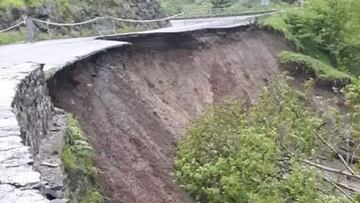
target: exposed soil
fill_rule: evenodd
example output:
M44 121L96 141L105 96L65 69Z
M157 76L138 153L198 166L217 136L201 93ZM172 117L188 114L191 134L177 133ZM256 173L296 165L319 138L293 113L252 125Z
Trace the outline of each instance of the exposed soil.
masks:
M182 34L174 34L128 39L134 46L110 51L78 63L58 73L49 83L51 95L57 106L75 114L80 121L96 153L96 164L100 171L99 184L109 202L124 203L192 202L172 181L170 174L172 170L176 140L181 137L187 124L208 106L228 98L237 98L245 102L253 102L263 87L279 73L278 63L276 56L279 51L287 48L286 44L278 37L253 28L244 30L210 31Z

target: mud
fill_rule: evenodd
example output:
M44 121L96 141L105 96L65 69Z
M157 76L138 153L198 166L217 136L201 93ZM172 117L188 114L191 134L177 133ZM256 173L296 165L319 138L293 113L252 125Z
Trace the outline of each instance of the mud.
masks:
M231 98L236 98L246 102L253 102L261 90L265 86L280 72L276 56L279 51L287 48L286 44L278 37L253 28L244 29L220 30L180 34L174 34L126 39L134 44L126 48L112 50L76 64L61 71L49 82L50 92L56 106L73 113L80 121L96 153L96 164L99 169L98 182L108 202L125 203L146 203L191 202L187 195L174 184L170 175L172 168L176 142L183 134L188 123L210 105Z

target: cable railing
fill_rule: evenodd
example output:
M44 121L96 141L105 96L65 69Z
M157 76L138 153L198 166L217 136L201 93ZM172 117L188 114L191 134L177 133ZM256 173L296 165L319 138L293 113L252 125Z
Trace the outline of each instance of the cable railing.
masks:
M262 8L242 9L231 8L221 9L209 9L207 8L199 10L190 10L184 11L179 15L174 19L184 19L203 18L216 17L233 16L252 15L259 14L263 14L271 12L277 11L277 9L264 7L260 7Z
M107 19L125 22L138 23L148 23L164 21L170 20L176 18L176 17L181 15L183 13L179 13L177 14L172 16L159 19L145 20L127 19L109 16L100 17L96 17L90 20L85 21L76 23L59 23L37 19L32 19L33 21L45 24L57 26L74 26L87 24L95 22L98 20L103 19Z
M0 34L16 30L19 31L24 27L26 28L27 41L34 41L38 30L46 33L51 36L49 32L53 29L57 30L60 32L64 32L64 29L69 29L67 28L72 27L81 34L81 30L80 26L89 26L82 30L93 31L88 33L91 35L103 35L104 31L110 31L117 34L117 30L115 25L109 26L105 24L115 24L116 22L129 23L136 23L141 24L148 23L155 23L172 20L181 15L181 13L172 16L158 19L147 19L143 20L135 19L130 19L108 16L95 17L95 18L88 20L79 22L67 23L52 22L52 21L33 18L25 16L18 20L19 23L17 23L9 27L0 30Z
M25 25L25 21L21 21L21 22L7 28L2 30L0 30L0 33L4 33L10 31L19 27L23 25Z
M39 40L63 38L76 37L98 36L130 32L135 31L142 31L138 29L136 30L133 29L136 25L141 24L149 25L153 23L168 22L171 20L207 17L232 16L241 15L252 15L274 11L272 10L263 8L261 9L245 10L233 9L218 9L190 10L184 11L171 16L157 19L129 19L110 16L103 16L79 22L64 23L60 22L54 22L49 20L45 20L24 16L11 26L0 30L0 37L1 34L10 32L15 33L17 32L23 34L26 41L31 42ZM157 26L149 27L149 29L157 27Z

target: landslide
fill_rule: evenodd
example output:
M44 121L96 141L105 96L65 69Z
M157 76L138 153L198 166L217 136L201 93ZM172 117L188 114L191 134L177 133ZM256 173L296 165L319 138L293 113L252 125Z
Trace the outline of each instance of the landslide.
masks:
M77 63L57 73L49 83L50 93L56 106L74 114L78 118L96 153L96 165L99 171L98 183L108 202L131 203L191 202L187 195L174 184L170 175L173 169L173 163L176 142L183 134L187 124L209 106L230 98L236 98L247 103L254 101L262 88L281 72L276 55L288 47L281 38L255 28L223 30L212 30L179 34L168 34L120 39L134 44L126 48L114 49Z

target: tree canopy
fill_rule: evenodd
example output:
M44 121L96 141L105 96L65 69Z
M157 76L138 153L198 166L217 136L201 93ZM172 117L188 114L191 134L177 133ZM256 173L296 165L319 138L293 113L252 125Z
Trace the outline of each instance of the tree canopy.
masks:
M38 5L42 3L44 1L42 0L1 0L0 3L0 7L10 7L8 6L17 7L30 7Z

